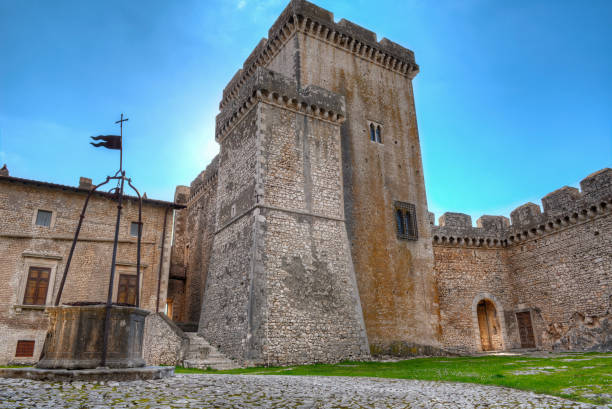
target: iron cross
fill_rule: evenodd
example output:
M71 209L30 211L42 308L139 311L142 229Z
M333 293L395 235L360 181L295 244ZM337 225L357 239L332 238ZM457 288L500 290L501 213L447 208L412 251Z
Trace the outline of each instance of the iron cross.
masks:
M123 122L130 120L127 118L124 119L124 115L122 112L120 120L119 120L114 123L119 123L120 125L120 135L121 141L120 160L120 174L122 171L122 150L123 146L122 137L122 128Z

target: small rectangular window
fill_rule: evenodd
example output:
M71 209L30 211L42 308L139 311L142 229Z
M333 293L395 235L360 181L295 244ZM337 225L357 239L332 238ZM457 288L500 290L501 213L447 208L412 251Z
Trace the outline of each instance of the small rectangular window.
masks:
M45 305L47 294L50 274L51 270L48 268L30 267L27 280L23 303L25 305Z
M125 304L134 305L136 304L136 296L137 276L129 274L120 274L119 280L117 302Z
M134 237L137 237L138 235L138 222L131 222L130 229L130 235Z
M397 237L402 240L417 240L418 236L416 214L416 209L414 204L396 201L394 205L394 213L396 224Z
M39 226L48 227L50 227L51 223L52 213L51 211L39 210L38 210L35 224Z
M31 340L18 340L16 350L15 357L33 357L34 351L35 341Z
M34 341L28 341L20 340L18 341L17 342L17 349L15 352L15 356L18 358L26 358L33 357L34 355Z

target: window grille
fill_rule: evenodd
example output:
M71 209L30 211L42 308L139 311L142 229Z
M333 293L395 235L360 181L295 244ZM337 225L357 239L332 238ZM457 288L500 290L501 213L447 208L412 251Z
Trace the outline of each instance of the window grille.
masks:
M34 351L35 341L31 340L18 340L16 350L15 357L33 357Z
M405 240L417 240L418 238L416 211L415 205L408 203L396 201L394 205L395 209L396 227L397 235L398 239Z
M38 210L35 224L39 226L48 227L51 225L52 213L51 211L39 210Z

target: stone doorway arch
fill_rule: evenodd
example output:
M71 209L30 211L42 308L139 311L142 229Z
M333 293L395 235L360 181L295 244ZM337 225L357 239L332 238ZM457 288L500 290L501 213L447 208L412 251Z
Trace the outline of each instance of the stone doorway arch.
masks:
M503 310L500 304L495 297L490 294L486 293L475 297L472 308L476 343L478 350L485 351L497 351L505 349L505 323Z

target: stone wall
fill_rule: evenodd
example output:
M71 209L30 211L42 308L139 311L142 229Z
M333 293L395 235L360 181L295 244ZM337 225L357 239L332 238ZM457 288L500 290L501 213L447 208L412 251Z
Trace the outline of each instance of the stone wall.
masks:
M367 342L344 220L342 187L339 124L310 117L293 111L265 104L261 107L263 158L262 182L263 186L262 215L265 219L263 226L262 266L266 274L265 292L267 296L266 327L266 362L270 364L287 364L311 362L332 362L344 359L360 358L368 354Z
M145 323L143 343L143 357L148 365L181 365L189 344L189 340L184 334L182 330L163 313L152 313L147 316Z
M22 305L29 267L43 267L52 270L45 305L52 305L56 296L81 210L87 193L87 189L82 189L8 177L0 177L0 281L7 284L0 287L0 364L11 362L36 362L41 351L48 323L43 306ZM88 301L106 301L107 296L117 204L104 195L94 195L90 201L65 285L61 302ZM145 200L143 207L143 230L141 260L141 307L152 311L156 310L162 232L165 211L173 203ZM130 223L138 220L138 207L135 200L126 200L120 229L115 284L115 298L120 274L136 274L136 238L130 235ZM34 357L16 360L14 356L17 340L35 340ZM159 307L162 312L165 305L168 276L168 259L162 270L159 300ZM51 225L47 227L36 226L36 214L39 209L52 212ZM167 218L166 245L170 242L172 217L171 209ZM169 247L165 250L168 257Z
M374 33L344 19L335 24L333 14L306 1L292 1L270 29L267 40L262 40L224 90L220 117L234 110L248 82L258 67L266 67L282 74L295 81L298 88L308 84L333 91L345 97L347 119L341 127L344 209L355 272L372 352L406 354L435 353L439 345L438 309L433 274L433 255L411 79L419 72L412 52L386 39L378 41ZM418 239L413 241L397 240L394 204L397 200L415 205ZM383 144L370 141L368 127L371 121L381 125L383 130Z
M440 225L433 228L436 278L439 291L443 343L447 348L468 351L481 351L478 326L474 318L474 301L487 298L496 305L503 328L504 349L521 347L521 343L516 313L528 312L532 322L536 347L544 349L568 350L608 350L612 349L611 310L612 289L611 285L612 255L610 244L612 237L612 170L607 168L586 177L581 183L581 191L567 186L547 195L542 199L544 212L533 202L520 206L511 213L512 225L506 218L499 216L483 216L478 220L477 227L472 227L470 216L448 212L440 218Z
M223 140L220 152L215 213L216 227L207 279L198 332L209 342L231 358L244 361L249 354L247 342L249 331L249 302L252 282L252 257L254 216L252 207L255 201L255 170L256 166L257 122L256 109L251 109Z
M175 195L175 202L185 204L186 208L176 212L174 231L174 242L172 248L171 290L169 296L175 305L172 320L195 327L200 322L200 315L208 268L212 250L212 243L216 225L215 214L217 186L217 179L218 157L215 157L205 170L196 177L189 188L182 186L177 187Z
M313 87L299 88L290 78L259 68L242 88L234 101L220 113L217 119L217 138L221 144L217 193L216 221L217 225L199 330L206 339L233 359L246 364L280 364L335 361L368 355L367 345L343 217L339 125L344 115L344 102L342 98L327 91Z

